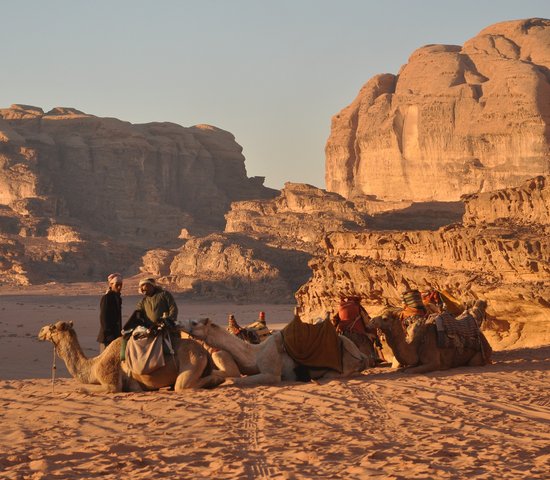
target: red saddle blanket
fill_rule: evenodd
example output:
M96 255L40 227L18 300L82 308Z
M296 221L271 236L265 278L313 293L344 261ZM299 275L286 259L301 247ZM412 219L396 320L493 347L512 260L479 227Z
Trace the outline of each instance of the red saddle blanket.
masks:
M284 346L287 352L293 360L300 364L313 368L329 368L342 373L342 344L334 326L328 319L319 324L306 324L296 317L282 331Z

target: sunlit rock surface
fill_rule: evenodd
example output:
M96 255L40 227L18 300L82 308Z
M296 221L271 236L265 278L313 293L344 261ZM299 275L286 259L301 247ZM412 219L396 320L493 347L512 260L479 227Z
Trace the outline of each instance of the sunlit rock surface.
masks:
M374 195L383 200L437 201L456 201L464 194L485 192L517 185L527 178L550 173L550 19L530 19L499 23L485 29L462 46L444 45L427 45L413 52L398 74L380 74L368 81L351 104L333 117L331 133L326 146L326 189L352 199L359 195Z
M340 296L352 294L361 296L370 312L379 311L381 305L388 301L399 306L401 292L407 288L429 288L446 289L464 301L479 298L488 299L490 316L496 318L491 325L493 340L503 346L542 344L550 342L550 210L548 206L548 184L550 176L531 179L520 187L471 196L466 199L465 223L443 227L436 231L415 231L401 232L391 231L339 232L328 235L334 250L311 259L312 279L297 292L297 298L307 316L313 318L324 315L325 311L334 311Z

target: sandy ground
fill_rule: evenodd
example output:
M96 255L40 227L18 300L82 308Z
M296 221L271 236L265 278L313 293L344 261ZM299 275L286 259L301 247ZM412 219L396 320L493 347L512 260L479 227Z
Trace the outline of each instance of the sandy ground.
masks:
M413 376L383 368L371 369L356 378L340 381L245 388L225 386L203 391L101 394L72 380L58 359L58 375L53 392L51 383L52 345L35 339L40 326L58 320L72 320L86 354L95 356L99 294L85 295L76 290L77 296L57 296L48 292L0 296L0 479L60 479L117 478L234 479L357 479L376 478L399 479L454 479L471 478L541 479L550 477L550 346L497 352L494 364L480 368L464 368ZM234 313L238 321L252 322L263 309L271 326L280 327L291 318L292 305L242 305L178 302L182 318L206 316L223 325L229 313ZM124 297L124 315L128 316L139 297Z

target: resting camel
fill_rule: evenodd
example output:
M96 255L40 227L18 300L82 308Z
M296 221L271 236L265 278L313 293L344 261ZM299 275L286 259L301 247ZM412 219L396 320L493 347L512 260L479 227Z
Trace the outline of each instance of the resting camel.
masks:
M489 344L480 330L479 334L483 352L476 349L468 348L460 349L456 347L444 348L438 347L437 340L437 333L433 324L420 322L409 328L408 334L404 328L400 318L401 308L387 308L382 314L371 319L369 323L373 327L381 329L397 361L404 367L404 371L408 373L424 373L437 370L443 370L460 366L481 366L490 362L489 358L491 353ZM466 313L472 314L479 326L485 315L487 305L486 301L478 300Z
M234 359L243 377L231 379L234 384L243 385L273 384L288 380L293 381L297 380L295 369L298 365L284 350L282 332L275 332L260 344L250 344L233 335L218 325L211 322L208 318L196 320L191 320L183 327L194 337L202 340L209 345L229 352ZM324 370L317 378L336 378L347 377L360 372L366 368L366 358L350 340L344 337L339 336L343 343L343 369L342 373L332 370Z
M52 342L55 346L57 355L64 361L71 375L84 384L101 384L107 392L154 390L173 385L176 392L186 389L195 388L211 388L223 383L225 377L215 374L211 374L208 367L208 353L198 344L192 340L173 338L172 345L176 353L175 357L165 356L165 366L147 375L136 375L130 372L124 363L120 361L121 338L116 339L98 356L91 358L85 356L80 345L72 322L59 322L42 327L38 335L39 340Z

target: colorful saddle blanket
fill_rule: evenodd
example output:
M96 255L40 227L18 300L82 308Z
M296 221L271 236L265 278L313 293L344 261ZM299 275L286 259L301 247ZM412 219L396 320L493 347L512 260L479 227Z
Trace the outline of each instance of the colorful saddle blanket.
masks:
M446 335L446 347L470 348L477 350L481 348L480 341L480 330L474 317L469 314L464 314L458 319L447 313L443 313L438 315L434 315L432 320L438 330L442 327Z
M255 332L258 338L260 343L264 341L272 334L271 330L267 327L265 323L257 321L247 325L246 330Z

